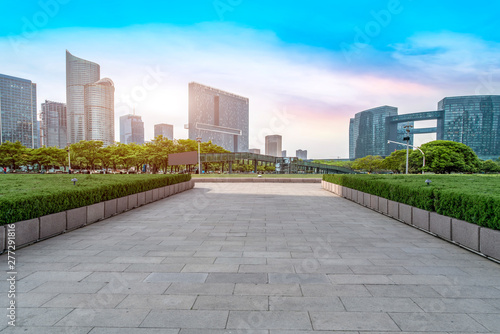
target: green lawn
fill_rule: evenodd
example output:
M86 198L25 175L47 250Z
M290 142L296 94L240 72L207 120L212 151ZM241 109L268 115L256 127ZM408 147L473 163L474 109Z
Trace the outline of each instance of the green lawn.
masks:
M205 174L200 175L196 174L192 174L192 178L222 178L220 177L229 178L257 178L259 174ZM323 174L260 174L264 178L322 178Z

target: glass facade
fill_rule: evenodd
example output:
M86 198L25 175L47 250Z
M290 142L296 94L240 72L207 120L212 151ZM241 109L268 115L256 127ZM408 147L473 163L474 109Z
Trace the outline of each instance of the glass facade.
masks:
M126 144L135 143L140 145L144 144L144 124L140 116L136 115L125 115L120 117L120 142Z
M298 149L300 150L296 150L296 156L298 159L307 160L307 150L302 150Z
M192 82L189 86L189 139L195 140L199 137L204 142L211 140L213 144L218 145L232 152L248 152L249 144L249 99L227 92L207 86Z
M163 124L158 124L154 125L154 136L155 138L160 135L161 135L164 137L170 139L168 140L173 140L174 137L173 132L173 125L162 123Z
M386 106L379 107L367 110L357 113L353 119L350 119L349 130L349 145L350 143L349 151L350 159L355 159L367 156L368 155L377 155L384 156L388 155L387 135L386 122L386 117L397 115L398 110L396 107Z
M265 137L265 155L273 156L276 157L282 157L282 136L280 135L270 135Z
M110 78L104 78L93 84L88 84L84 86L84 116L86 128L84 139L87 140L95 140L102 141L105 147L114 144L114 84Z
M45 100L45 103L41 104L42 111L41 112L41 144L47 147L53 147L64 148L67 144L67 115L66 104L62 103Z
M66 91L67 113L67 141L71 143L75 143L81 140L87 140L86 135L88 127L86 123L84 100L85 96L85 85L97 82L100 78L100 65L74 56L66 50Z
M39 136L37 116L37 101L36 84L29 80L0 74L0 143L8 141L13 142L20 141L25 147L32 148L39 148Z
M442 139L460 142L465 144L473 149L480 159L497 159L500 155L500 96L486 95L447 97L438 103L438 109L444 110L444 119Z

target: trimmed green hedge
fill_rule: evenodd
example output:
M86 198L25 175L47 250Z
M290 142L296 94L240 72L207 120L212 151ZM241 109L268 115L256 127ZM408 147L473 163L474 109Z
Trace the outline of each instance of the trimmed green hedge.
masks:
M488 175L366 175L353 175L332 174L323 176L323 180L384 198L448 216L493 229L500 229L500 177ZM431 179L431 186L426 186L425 179Z
M97 203L178 183L191 180L191 174L181 175L0 175L0 225L2 225L35 218ZM74 187L71 180L75 176L78 180Z

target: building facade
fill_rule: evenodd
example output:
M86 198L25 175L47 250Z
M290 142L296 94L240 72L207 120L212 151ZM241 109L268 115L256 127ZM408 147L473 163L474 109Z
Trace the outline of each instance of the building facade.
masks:
M240 96L214 88L193 82L189 84L189 139L195 140L200 137L204 143L210 140L214 144L218 145L232 152L248 152L249 144L249 99L244 97Z
M173 126L173 125L162 123L160 124L158 124L154 125L154 136L155 138L160 135L161 135L165 138L169 138L167 139L172 140L174 139Z
M0 143L18 141L27 148L39 148L39 135L37 117L37 90L36 84L29 80L0 74Z
M67 134L69 143L75 143L84 140L89 140L86 136L89 128L86 122L88 118L85 114L85 85L95 83L100 80L100 66L96 63L73 56L70 52L66 51L66 91L67 113Z
M282 136L280 135L269 135L265 137L265 155L267 155L277 157L282 157Z
M40 128L41 144L47 147L54 147L63 148L67 146L67 111L66 104L63 103L45 100L45 102L41 104L41 124Z
M303 150L299 149L300 150L296 150L296 156L298 159L307 160L307 150Z
M254 149L249 149L249 153L258 154L262 154L260 153L261 151L260 149L252 148Z
M130 115L125 115L120 117L120 142L126 144L135 143L140 145L144 144L144 124L141 118L141 116L128 114Z
M438 102L438 110L443 110L444 114L442 129L437 129L442 131L441 139L459 142L471 147L480 159L498 159L500 156L500 95L476 95L474 96L467 96L447 97Z
M369 155L377 155L386 156L396 149L401 149L401 146L394 144L387 145L387 140L402 142L406 134L404 126L408 125L413 126L415 121L436 120L436 126L427 128L412 128L410 134L410 144L413 144L413 134L436 133L437 140L448 140L462 143L472 148L481 160L496 159L500 156L500 95L476 95L469 96L446 97L438 103L437 110L397 115L397 108L385 106L364 111L356 114L355 118L350 119L349 128L349 151L350 159L360 158Z
M114 94L115 90L113 81L108 78L104 78L94 83L85 85L84 90L84 105L85 127L86 125L84 139L102 141L104 146L108 146L114 144Z

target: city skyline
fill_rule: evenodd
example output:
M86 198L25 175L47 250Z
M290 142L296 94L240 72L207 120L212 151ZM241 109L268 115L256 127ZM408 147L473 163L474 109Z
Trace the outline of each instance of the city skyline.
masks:
M349 156L348 122L357 112L382 105L395 106L403 114L436 109L435 103L446 96L487 95L500 94L499 37L495 33L500 25L494 14L500 5L482 1L474 5L447 1L437 3L426 1L362 1L351 3L313 1L305 7L283 2L224 2L228 6L216 7L210 2L156 4L137 7L125 0L119 8L107 3L98 13L81 1L66 2L56 0L43 3L6 3L5 12L11 14L0 22L0 49L0 73L28 79L37 83L38 100L65 101L64 49L101 65L102 77L112 77L116 87L115 125L121 116L132 113L133 108L144 117L146 141L153 138L153 125L164 122L175 125L176 138L188 138L184 125L188 123L187 82L196 81L247 97L252 101L250 107L249 146L263 150L265 135L280 133L286 140L283 148L293 152L300 147L306 148L311 158L345 158ZM416 145L435 137L426 134L414 136ZM120 137L115 130L115 141Z

